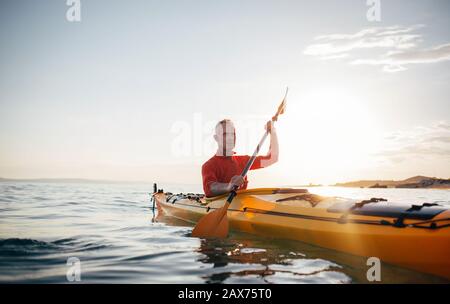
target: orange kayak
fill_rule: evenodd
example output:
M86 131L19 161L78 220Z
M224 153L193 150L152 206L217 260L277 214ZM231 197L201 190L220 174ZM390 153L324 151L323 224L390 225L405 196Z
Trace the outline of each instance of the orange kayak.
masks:
M239 191L228 210L230 229L251 233L268 237L296 240L326 248L361 256L378 258L384 262L450 279L450 208L436 204L410 205L392 203L380 198L373 198L362 201L315 195L303 189L277 188L259 188ZM158 191L152 195L160 211L195 224L203 215L224 205L227 195L209 198L194 194L175 194Z

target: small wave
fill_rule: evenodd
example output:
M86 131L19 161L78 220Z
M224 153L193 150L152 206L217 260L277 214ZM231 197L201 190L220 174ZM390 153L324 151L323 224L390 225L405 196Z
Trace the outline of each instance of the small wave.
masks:
M280 264L271 265L271 268L279 272L287 272L294 273L298 275L308 275L325 271L331 270L342 269L342 266L327 260L319 259L287 259L284 265Z
M143 260L156 259L162 257L166 257L170 255L178 254L181 252L177 251L172 251L168 252L164 252L149 254L142 255L125 258L122 259L122 261L139 261Z
M24 186L23 186L10 185L6 187L6 190L21 191L27 188Z
M28 219L39 220L44 220L61 219L67 219L71 217L72 217L72 215L70 216L62 214L58 214L54 213L52 214L45 214L41 215L29 216ZM73 217L76 217L76 215L73 215Z
M102 249L110 247L110 246L104 243L97 241L89 241L85 239L87 238L81 239L83 238L65 238L50 242L53 244L69 250L73 252L91 251L94 250Z
M37 246L41 245L48 244L48 243L41 241L30 239L10 238L8 239L0 239L0 248L4 247L5 246L29 246L27 245Z
M16 256L31 255L43 253L47 253L50 250L57 248L57 246L51 243L30 239L11 238L7 239L0 239L0 256Z
M127 232L142 231L146 231L147 229L146 227L138 226L126 226L128 227L123 227L111 230L113 232Z
M109 247L108 245L96 243L86 243L88 244L84 244L74 251L75 252L93 251L96 250L104 249Z
M9 195L4 195L6 196L1 196L0 198L0 202L13 202L17 200L17 197Z
M114 199L114 202L128 204L138 204L138 202L134 201L127 200L121 199Z
M74 245L78 243L79 241L77 239L73 238L64 238L52 242L52 244L59 245Z
M31 198L37 201L45 201L52 200L48 197L39 196L35 196Z
M87 242L72 238L65 238L50 242L31 239L10 238L8 239L0 239L0 257L39 255L52 253L71 252L80 252L97 250L106 248L110 246L97 242Z

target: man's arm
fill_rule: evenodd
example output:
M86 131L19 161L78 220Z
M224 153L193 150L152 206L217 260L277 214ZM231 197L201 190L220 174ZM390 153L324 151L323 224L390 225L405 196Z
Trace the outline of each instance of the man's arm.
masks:
M233 186L241 187L240 186L244 183L244 179L241 175L237 175L233 177L229 183L227 183L213 182L209 184L211 194L214 196L222 195L222 194L230 192L233 188Z
M270 121L266 124L266 128L270 133L270 145L269 150L267 155L262 157L261 162L261 167L267 167L277 162L278 161L279 151L279 147L277 133L272 121Z

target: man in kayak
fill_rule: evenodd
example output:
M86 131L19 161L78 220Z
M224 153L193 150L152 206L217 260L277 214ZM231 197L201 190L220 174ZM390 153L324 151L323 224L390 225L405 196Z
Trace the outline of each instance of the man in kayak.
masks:
M203 188L206 196L209 197L215 196L230 192L234 186L240 187L237 189L246 189L248 182L247 177L242 178L241 174L250 157L247 155L235 155L234 149L236 141L236 134L233 122L229 119L225 119L216 124L214 138L218 144L218 148L216 154L202 165ZM271 134L270 146L268 154L264 156L258 156L249 170L253 170L267 167L277 162L279 149L277 135L271 120L266 125L266 130Z

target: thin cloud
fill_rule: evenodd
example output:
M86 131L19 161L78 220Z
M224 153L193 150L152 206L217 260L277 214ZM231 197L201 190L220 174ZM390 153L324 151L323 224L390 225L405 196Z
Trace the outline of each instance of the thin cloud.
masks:
M394 36L367 37L356 40L332 41L326 43L314 44L307 47L304 52L305 55L320 56L327 56L345 53L358 49L371 49L375 48L396 49L407 49L415 47L421 42L421 35L392 35Z
M437 128L445 130L449 130L450 132L450 123L445 121L440 121L436 123L435 126Z
M333 55L327 56L320 58L323 60L327 60L340 59L344 58L349 57L349 54L336 54L338 55Z
M450 143L450 136L434 136L436 137L432 137L424 139L423 138L423 142L431 142L446 143Z
M407 132L395 132L385 137L385 149L375 154L377 156L388 159L393 162L396 163L417 158L441 158L450 159L450 123L443 121L432 124L430 127L419 127Z
M420 24L407 27L398 26L384 27L376 27L365 29L353 34L340 34L322 35L315 38L318 43L307 46L303 53L306 55L315 56L323 60L336 59L344 59L351 56L357 59L348 62L353 65L367 65L382 66L383 71L391 73L405 71L407 65L433 63L450 60L450 43L439 45L425 49L418 49L418 45L423 41L423 35L414 32L425 26ZM373 58L357 58L357 51L362 49L373 50L385 50L384 53L377 55Z
M405 65L412 64L417 64L434 63L443 61L450 60L450 43L442 45L436 46L432 48L423 50L416 50L402 51L392 52L388 53L379 59L358 59L351 62L351 64L358 65L362 64L369 65L380 65L384 66L384 70L388 72L396 72L406 70Z
M399 149L382 151L376 155L383 156L394 158L398 158L407 159L408 156L433 157L439 156L450 157L450 147L437 147L425 146L418 144L414 145L406 146Z
M354 34L340 34L324 35L318 36L314 39L316 40L355 40L363 38L371 37L392 36L400 34L404 34L409 33L425 26L421 24L417 24L419 25L415 25L408 27L397 26L383 27L375 27L364 29Z
M385 65L383 68L383 71L391 73L403 71L407 70L406 69L406 68L400 65L390 64L389 65ZM359 64L354 62L353 62L353 64ZM360 64L362 64L361 62Z
M412 48L422 41L422 36L418 34L408 34L411 32L419 28L423 27L423 25L416 25L407 28L398 26L388 27L375 27L362 30L354 34L342 34L322 35L315 38L316 41L320 41L320 43L310 45L304 50L304 54L315 56L328 56L352 51L356 49L384 48L405 49Z

